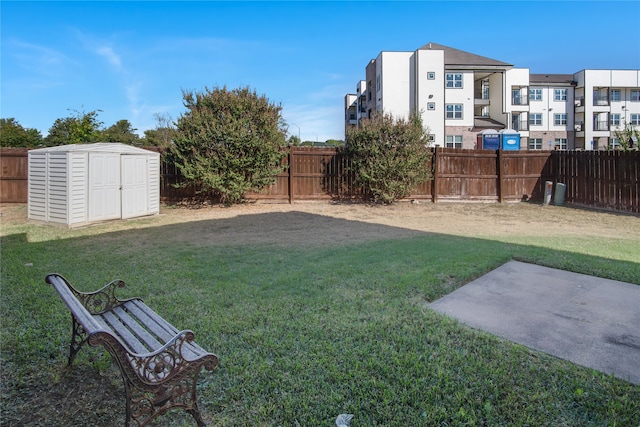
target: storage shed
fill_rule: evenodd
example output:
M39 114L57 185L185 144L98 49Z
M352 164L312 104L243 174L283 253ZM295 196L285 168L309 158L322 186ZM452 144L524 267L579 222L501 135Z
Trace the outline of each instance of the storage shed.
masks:
M159 153L119 143L97 143L93 144L76 144L37 149L28 151L28 219L64 224L70 227L98 221L130 218L155 214L159 214L160 196L160 157Z

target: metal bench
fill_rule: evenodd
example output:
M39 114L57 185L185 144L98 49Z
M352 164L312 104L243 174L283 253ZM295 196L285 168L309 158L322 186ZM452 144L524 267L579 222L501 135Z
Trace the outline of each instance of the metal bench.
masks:
M57 274L49 274L45 280L55 288L72 314L72 333L68 363L69 367L80 348L87 342L92 346L103 345L119 366L124 381L126 397L126 427L132 418L140 426L145 426L148 422L174 408L181 408L192 415L200 427L205 425L197 405L196 384L202 367L210 371L216 368L218 361L217 356L206 351L194 342L194 332L187 330L178 330L148 307L138 298L119 300L115 295L115 289L124 287L124 282L116 279L98 291L87 293L77 291L65 278Z

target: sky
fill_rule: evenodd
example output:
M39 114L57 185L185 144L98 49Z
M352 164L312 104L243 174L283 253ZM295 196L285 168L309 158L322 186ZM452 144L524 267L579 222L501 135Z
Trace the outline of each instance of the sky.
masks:
M430 41L525 68L532 73L573 73L586 69L640 69L640 1L419 1L402 2L368 1L259 2L173 1L14 2L0 1L0 118L14 118L25 128L38 128L44 137L56 119L97 110L105 128L126 118L142 137L144 130L157 128L156 115L168 115L175 121L184 113L183 91L198 92L225 86L229 89L247 86L281 108L290 133L310 142L344 138L344 95L355 92L358 81L365 78L365 65L382 51L414 51Z

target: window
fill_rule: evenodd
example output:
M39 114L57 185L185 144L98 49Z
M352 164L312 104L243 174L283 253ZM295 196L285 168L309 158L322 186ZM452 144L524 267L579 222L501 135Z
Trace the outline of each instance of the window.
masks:
M559 126L568 124L567 123L567 114L565 113L561 113L563 114L554 114L554 125Z
M613 126L619 126L620 124L620 114L611 114L610 117L610 124Z
M621 101L621 91L618 89L612 89L610 93L610 100L613 101Z
M557 101L566 101L567 99L567 90L565 89L554 89L554 100Z
M530 115L530 125L541 126L542 124L542 114L540 113L533 113L531 114Z
M434 102L431 102L427 103L427 110L434 111L436 107L435 108L435 104Z
M616 138L611 138L609 142L609 149L618 149L621 147L620 144L620 140Z
M427 79L430 80L434 80L435 78L435 72L427 72Z
M630 122L629 124L636 126L640 126L640 114L631 114L630 117Z
M445 147L450 148L462 148L462 135L447 135L446 138Z
M542 89L530 89L529 96L530 101L542 101Z
M530 137L528 146L529 150L542 150L542 138L531 138Z
M631 95L630 99L632 102L636 102L640 101L640 90L631 90Z
M556 149L565 150L567 149L567 139L565 138L556 138L554 142L555 144Z
M446 118L449 119L462 119L463 104L447 104L446 107Z
M447 73L446 76L446 87L449 88L461 88L463 87L462 82L462 74L460 73Z

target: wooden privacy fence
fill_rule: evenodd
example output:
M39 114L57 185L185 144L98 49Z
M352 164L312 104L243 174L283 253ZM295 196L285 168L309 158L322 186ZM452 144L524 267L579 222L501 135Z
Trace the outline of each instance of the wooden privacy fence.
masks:
M565 184L565 203L623 212L640 213L640 151L623 152L617 151L525 151L473 150L438 148L433 150L432 162L424 166L433 170L433 180L423 183L412 192L408 199L439 201L492 201L543 200L546 181ZM290 147L282 163L288 168L277 176L275 184L267 188L265 192L248 194L247 198L287 202L298 200L362 200L366 194L354 184L354 176L349 170L349 160L335 148L305 147ZM27 149L1 149L2 168L0 201L26 203L27 199ZM174 184L181 182L182 178L174 165L164 162L161 166L161 198L167 202L198 197L195 187L175 188Z
M2 148L0 151L0 164L1 168L0 183L0 202L5 203L23 203L27 202L28 192L28 159L27 154L28 150L23 148Z

